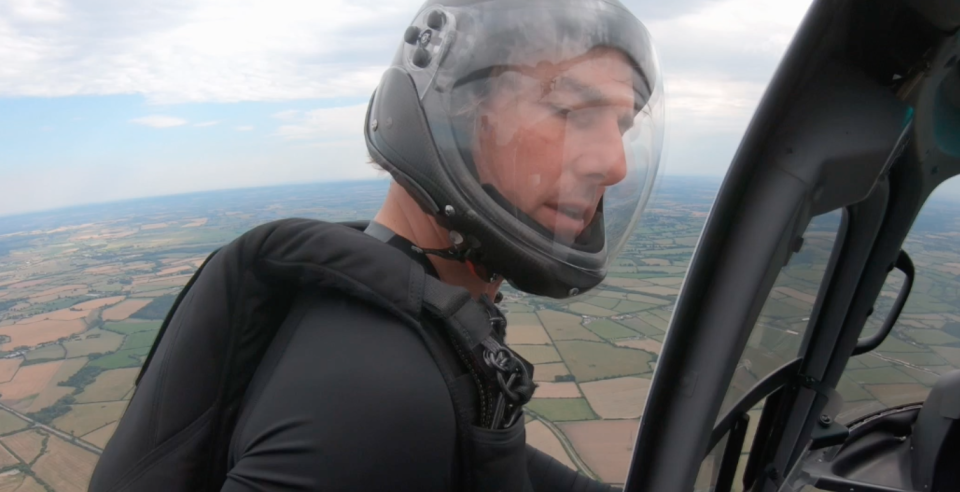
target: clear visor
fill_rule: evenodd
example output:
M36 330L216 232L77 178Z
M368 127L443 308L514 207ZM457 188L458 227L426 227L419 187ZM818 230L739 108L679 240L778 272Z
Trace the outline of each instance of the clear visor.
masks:
M422 12L418 40L409 46L408 58L436 142L449 172L486 217L503 218L496 221L506 233L563 261L569 259L605 267L621 250L638 218L651 191L660 158L663 129L663 98L656 56L646 30L632 15L615 5L600 0L542 2L481 2L466 8L431 7Z

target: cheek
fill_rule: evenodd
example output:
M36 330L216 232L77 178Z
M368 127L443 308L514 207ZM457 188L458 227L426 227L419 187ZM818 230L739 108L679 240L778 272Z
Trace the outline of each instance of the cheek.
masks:
M496 186L505 197L526 213L532 213L555 193L562 173L562 166L564 153L563 128L552 121L542 121L534 122L526 121L511 128L508 136L499 128L495 130L497 138L488 139L486 143L494 148L487 154L493 157L487 164L488 173L481 173L481 179ZM496 174L485 178L482 174Z

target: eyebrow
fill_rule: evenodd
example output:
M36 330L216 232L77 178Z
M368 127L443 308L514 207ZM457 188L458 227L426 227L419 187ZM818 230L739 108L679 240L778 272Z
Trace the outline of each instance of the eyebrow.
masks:
M557 84L555 87L563 89L569 89L573 92L585 102L589 104L606 105L614 105L614 101L600 90L594 87L585 84L569 76L562 76L554 80ZM631 105L636 112L642 111L643 105L638 102L636 97L632 97L633 104Z

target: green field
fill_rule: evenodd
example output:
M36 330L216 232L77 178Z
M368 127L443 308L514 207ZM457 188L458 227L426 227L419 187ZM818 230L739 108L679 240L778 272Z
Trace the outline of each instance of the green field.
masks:
M613 321L607 320L596 320L585 326L601 337L608 340L626 338L636 337L640 334L634 331L629 329L624 326Z
M3 436L17 432L28 427L30 425L25 421L5 410L0 410L0 436Z
M104 324L103 328L123 335L144 331L158 330L163 322L157 321L143 321L143 322L127 321L123 322L108 322Z
M141 365L140 357L149 354L150 347L142 347L140 348L118 351L101 357L89 362L89 366L101 367L105 369L115 369L129 367L136 367Z
M51 360L64 358L66 355L66 351L62 345L56 344L48 345L36 350L32 350L26 353L25 358L26 360L30 361Z
M563 398L561 399L533 399L524 407L553 422L572 421L591 420L599 418L593 411L585 398Z
M560 362L561 358L558 352L553 346L535 345L520 345L511 347L511 348L526 360L533 364Z
M120 348L121 351L126 350L137 349L146 347L147 348L151 347L157 335L158 331L141 331L126 335L123 345Z
M618 347L603 343L576 341L563 341L554 343L570 371L579 383L622 376L642 374L650 372L649 362L654 360L653 354L640 350Z

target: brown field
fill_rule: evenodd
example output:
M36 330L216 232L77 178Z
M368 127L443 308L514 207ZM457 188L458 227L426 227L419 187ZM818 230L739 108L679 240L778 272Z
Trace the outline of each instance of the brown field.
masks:
M18 470L14 469L6 472L0 473L0 492L15 492L19 490L24 481L24 479L30 477L22 473ZM46 492L42 488L39 492Z
M105 298L97 299L80 303L75 305L70 308L72 310L83 310L90 311L115 304L119 303L125 299L125 296L114 296Z
M569 372L565 364L561 363L550 363L546 364L539 364L534 367L534 381L539 382L554 382L556 376L562 376L569 375Z
M94 275L114 275L120 273L121 270L120 267L111 265L102 266L87 268L83 273Z
M508 344L550 344L551 340L544 329L538 317L532 313L507 313L507 321L506 340Z
M554 341L561 340L580 340L601 341L599 337L581 325L582 318L568 314L550 310L542 310L537 313L543 325Z
M595 412L603 419L637 419L642 415L645 402L647 398L651 383L649 379L634 377L625 377L580 384L580 388Z
M648 296L640 294L628 294L627 299L629 300L651 304L658 305L666 305L672 302L662 299Z
M45 492L48 490L43 486L39 484L32 476L25 476L23 481L19 488L16 489L15 492Z
M208 222L208 218L203 218L201 219L197 219L192 222L189 223L182 226L186 228L191 227L199 227L203 226Z
M76 396L77 403L88 403L120 400L130 391L141 368L124 368L105 371L96 377L94 382L85 387L84 391Z
M118 350L124 339L123 335L109 331L100 329L93 329L83 333L83 339L79 340L69 340L61 343L66 349L68 358L84 356L94 353L104 353Z
M17 324L0 327L0 334L10 337L11 341L0 346L0 350L8 350L20 346L26 346L31 347L50 342L82 332L86 327L86 323L80 319L67 320L69 321L49 320L25 324Z
M97 455L80 447L70 444L55 436L50 436L47 446L47 452L37 460L32 469L40 479L44 481L58 492L82 492L86 491L95 466L98 459Z
M525 428L526 436L526 442L541 451L552 457L561 463L572 469L576 470L576 467L563 447L557 436L544 424L539 420L532 420L526 424Z
M12 465L18 464L19 460L12 454L4 448L0 446L0 469L5 468Z
M0 359L0 383L4 383L8 382L13 378L24 359L18 356L17 358L7 359Z
M168 223L156 223L152 224L145 224L140 227L141 230L153 230L160 229L168 227Z
M603 281L608 285L625 288L646 287L654 285L644 280L630 278L612 277L608 277Z
M675 296L679 294L679 289L663 286L652 286L650 287L634 287L631 289L638 292L656 295L667 296Z
M187 274L164 277L158 277L152 274L148 274L138 278L135 277L132 285L135 287L143 287L148 285L153 286L165 286L182 285L186 283L193 274Z
M0 401L7 402L16 401L40 393L56 375L64 361L56 361L32 365L20 368L12 380L6 383L0 384Z
M191 265L183 265L179 266L174 266L160 271L155 275L159 276L163 276L172 274L180 272L184 272L193 270L195 268Z
M864 385L864 388L872 394L882 403L888 407L892 407L910 403L923 402L926 398L930 391L930 388L917 384L879 384L877 385Z
M30 298L32 299L37 297L41 297L53 295L70 291L81 290L86 290L88 286L79 284L77 285L68 285L56 287L39 292L31 295Z
M774 290L798 300L802 301L808 304L814 304L816 301L816 296L814 295L808 294L789 287L778 287L774 289Z
M510 347L526 360L533 364L537 364L555 362L559 362L562 360L556 349L552 346L524 345Z
M83 440L100 448L103 449L109 441L118 426L118 422L114 422L94 431L82 436Z
M40 279L36 280L32 280L9 284L7 288L12 290L23 289L32 287L46 283L50 281L50 279Z
M67 433L72 432L77 435L82 435L93 431L107 424L118 421L127 405L127 401L121 402L105 402L73 405L71 411L53 421L53 426Z
M45 388L35 398L24 400L11 407L22 413L36 412L53 405L61 398L72 393L74 389L71 387L59 386L51 384Z
M616 342L616 345L623 347L638 349L657 354L661 353L662 347L662 343L651 339L638 339L636 340L625 340Z
M31 462L39 455L42 448L42 442L46 434L42 434L34 430L29 430L12 435L0 438L0 442L22 460L27 463Z
M540 382L534 393L534 398L581 398L582 396L576 382Z
M81 369L87 362L87 358L76 358L62 361L61 366L51 379L45 388L25 407L18 404L15 408L20 411L26 413L39 411L54 404L59 399L73 392L73 387L58 386L58 383L65 381Z
M590 469L599 476L602 481L609 483L623 483L627 474L638 431L639 422L635 420L619 420L615 421L586 421L557 424L572 443L577 452Z
M86 288L82 288L62 293L39 296L29 298L29 302L33 304L41 304L57 300L63 297L75 297L85 295L90 291Z
M129 299L115 306L105 310L102 314L102 319L106 321L121 321L126 319L131 315L151 302L149 299Z
M82 311L75 311L68 308L46 313L43 313L27 318L18 321L17 324L32 324L44 321L66 321L80 319L84 318L89 313Z
M670 266L671 262L668 260L660 258L646 258L641 260L645 265L652 266Z
M517 345L524 344L541 345L550 344L551 340L543 327L538 325L529 325L509 326L506 331L506 341L508 345Z
M613 316L618 314L617 312L591 304L583 302L575 302L565 307L570 311L580 314L591 316L596 316L600 317Z

